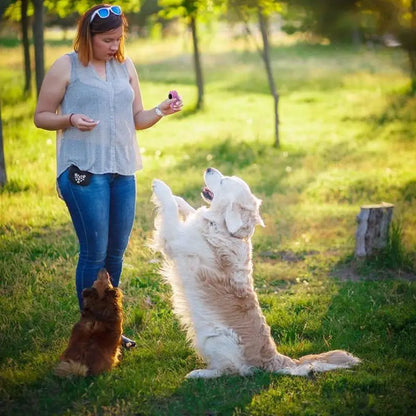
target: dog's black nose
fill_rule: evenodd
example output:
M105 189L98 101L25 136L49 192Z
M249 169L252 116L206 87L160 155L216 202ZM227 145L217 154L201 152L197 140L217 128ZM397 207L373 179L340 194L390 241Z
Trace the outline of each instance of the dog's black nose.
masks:
M212 172L212 168L210 167L206 169L207 174L208 173L211 173Z

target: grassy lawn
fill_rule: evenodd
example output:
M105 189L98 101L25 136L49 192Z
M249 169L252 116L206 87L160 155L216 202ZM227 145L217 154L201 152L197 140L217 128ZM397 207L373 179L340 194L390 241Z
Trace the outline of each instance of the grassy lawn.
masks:
M416 227L416 98L406 94L409 85L406 56L399 50L359 50L329 46L277 45L272 52L275 77L280 94L281 148L273 148L272 102L260 57L248 44L223 40L207 42L203 54L207 104L204 112L193 112L196 95L189 44L179 41L147 42L131 39L127 49L137 66L146 107L157 105L171 88L180 91L186 104L183 113L163 120L152 129L137 133L143 153L144 169L137 174L138 186L136 221L126 256L121 286L125 295L125 333L138 340L138 348L124 353L121 365L112 372L93 378L59 379L52 373L78 315L74 277L78 246L65 205L55 194L55 135L35 128L32 121L36 98L22 96L22 52L15 43L0 42L0 84L8 184L0 193L0 415L263 415L416 415L416 275L415 271ZM183 379L188 372L203 365L187 342L171 310L170 291L159 276L160 258L147 247L153 228L153 206L150 201L151 181L155 176L166 181L176 194L183 195L193 206L199 206L203 170L212 165L228 175L240 175L263 202L262 213L267 228L257 230L253 239L254 280L263 309L280 352L293 357L338 348L348 349L364 361L358 368L299 378L258 372L249 377L224 377L208 381ZM357 215L361 205L385 201L393 204L397 246L372 263L357 263L353 258ZM47 65L71 47L63 42L49 42L46 51ZM398 263L390 259L400 251Z

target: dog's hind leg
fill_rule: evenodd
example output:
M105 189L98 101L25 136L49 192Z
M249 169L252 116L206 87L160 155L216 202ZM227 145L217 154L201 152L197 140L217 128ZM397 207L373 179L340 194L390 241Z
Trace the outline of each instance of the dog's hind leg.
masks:
M189 378L215 378L225 374L238 374L244 376L252 374L253 369L245 363L242 351L240 347L237 335L231 330L226 327L221 329L216 329L214 333L206 337L202 345L197 345L197 348L208 363L208 369L198 369L190 372L186 377Z

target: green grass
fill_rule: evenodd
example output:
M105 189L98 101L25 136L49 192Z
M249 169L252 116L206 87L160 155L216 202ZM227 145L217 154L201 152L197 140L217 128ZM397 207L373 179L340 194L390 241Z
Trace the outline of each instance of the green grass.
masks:
M194 113L196 96L189 43L174 41L161 42L130 40L127 48L137 65L146 107L159 103L169 89L178 88L186 102L183 113L163 120L152 129L137 133L143 153L144 169L137 174L138 186L136 222L126 255L121 286L125 295L125 332L139 341L137 349L124 353L121 365L112 372L93 378L61 380L52 373L78 315L74 284L77 244L65 205L55 194L55 134L33 127L34 96L24 97L21 90L23 84L21 51L15 41L0 42L0 55L9 57L0 63L0 88L8 181L0 196L0 413L7 415L266 415L416 415L416 289L415 276L416 181L415 164L416 98L408 95L407 58L400 50L360 50L317 45L276 45L272 51L274 71L280 95L281 147L274 149L272 103L260 57L246 43L220 39L205 42L203 52L207 105L205 111ZM263 201L262 213L267 228L257 230L253 240L254 280L261 304L280 351L293 357L343 347L364 360L356 369L297 378L258 372L249 377L225 377L208 381L183 379L187 372L204 365L189 346L171 310L170 291L158 273L160 258L147 247L153 228L153 206L150 200L151 179L158 177L169 183L174 191L199 207L203 169L213 165L226 174L242 176ZM359 263L353 259L356 219L361 205L383 201L394 203L394 220L387 251L376 261ZM69 50L69 42L47 42L46 60L49 65L58 55Z

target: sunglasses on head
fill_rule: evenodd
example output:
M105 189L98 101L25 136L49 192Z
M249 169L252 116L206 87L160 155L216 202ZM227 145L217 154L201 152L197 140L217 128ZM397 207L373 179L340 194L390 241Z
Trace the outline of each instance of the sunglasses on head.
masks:
M90 24L94 20L95 16L99 15L98 16L103 19L107 18L110 16L110 12L114 14L115 15L120 16L122 13L121 7L116 5L113 6L105 7L103 7L98 9L93 12L90 19Z

